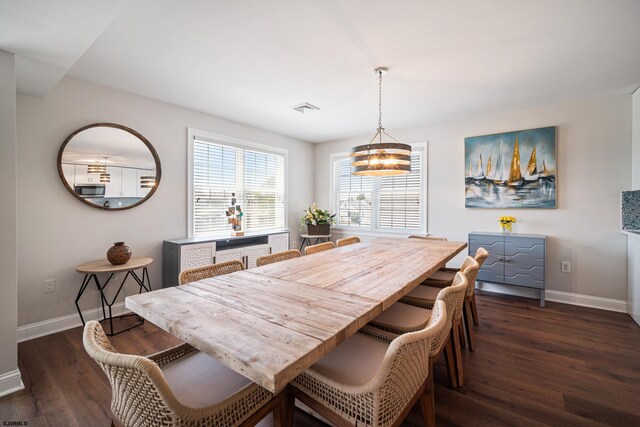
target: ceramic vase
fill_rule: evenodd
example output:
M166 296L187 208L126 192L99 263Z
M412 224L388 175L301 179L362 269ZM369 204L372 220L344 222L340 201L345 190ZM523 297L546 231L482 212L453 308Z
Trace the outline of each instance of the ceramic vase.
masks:
M131 249L123 242L115 242L113 246L107 251L107 258L110 263L114 265L121 265L127 263L130 259L132 255Z

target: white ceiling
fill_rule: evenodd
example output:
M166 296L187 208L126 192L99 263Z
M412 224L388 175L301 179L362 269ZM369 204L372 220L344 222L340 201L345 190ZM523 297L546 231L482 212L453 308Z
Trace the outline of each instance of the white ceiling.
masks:
M85 27L76 38L49 36L42 52L57 58L76 45L74 52L91 45L70 69L73 76L313 142L324 141L374 132L377 122L377 81L372 69L383 64L391 69L384 79L383 98L383 124L393 136L393 129L420 125L511 108L631 92L640 82L640 0L489 0L417 1L353 0L271 0L219 1L197 0L137 0L119 11L120 2L92 1L98 14L116 15L94 42ZM30 0L9 2L25 13L15 19L42 21L38 8L29 9L26 5L37 4L52 14L45 29L32 25L19 31L18 24L0 32L0 48L7 50L6 35L15 31L24 37L36 39L60 21L70 35L78 17L77 5L84 2L67 0L52 2ZM305 101L320 107L320 111L301 115L289 108ZM0 29L6 21L0 8ZM0 0L3 9L8 0ZM19 89L28 90L25 82Z

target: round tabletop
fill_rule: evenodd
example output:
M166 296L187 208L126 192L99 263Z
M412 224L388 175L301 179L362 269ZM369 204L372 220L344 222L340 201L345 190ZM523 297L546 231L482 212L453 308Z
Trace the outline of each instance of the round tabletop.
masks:
M330 238L331 236L331 234L323 235L316 235L304 234L300 234L300 237L305 238Z
M80 273L90 274L97 273L111 273L132 270L145 267L153 263L153 259L148 257L132 257L127 263L119 265L113 265L106 259L83 264L76 267L76 271Z

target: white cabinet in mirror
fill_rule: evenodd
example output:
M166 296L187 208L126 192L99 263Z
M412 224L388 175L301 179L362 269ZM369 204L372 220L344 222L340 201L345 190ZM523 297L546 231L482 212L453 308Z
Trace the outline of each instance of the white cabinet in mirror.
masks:
M98 208L111 210L126 209L139 205L152 196L159 184L161 175L161 167L159 158L154 148L142 135L131 129L121 125L101 123L86 126L72 133L63 143L58 154L58 170L63 183L69 192L86 204Z

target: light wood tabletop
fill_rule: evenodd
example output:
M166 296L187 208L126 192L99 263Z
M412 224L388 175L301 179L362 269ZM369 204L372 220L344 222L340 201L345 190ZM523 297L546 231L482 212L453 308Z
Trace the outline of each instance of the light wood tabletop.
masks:
M466 243L415 239L381 238L368 242L364 242L180 286L127 297L125 303L127 308L273 392L281 390L295 377L440 268L466 247Z
M95 273L113 273L143 268L153 263L153 259L148 257L131 257L127 263L119 265L113 265L106 259L94 261L77 266L76 271L80 273L90 274Z

